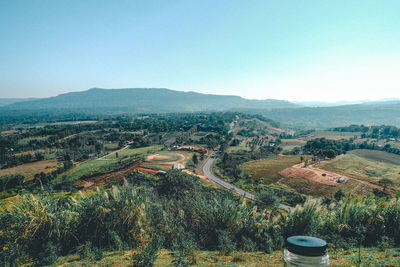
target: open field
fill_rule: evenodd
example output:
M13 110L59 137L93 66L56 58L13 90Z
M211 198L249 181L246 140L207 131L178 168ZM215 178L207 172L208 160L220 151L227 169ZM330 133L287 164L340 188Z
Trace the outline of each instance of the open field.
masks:
M304 167L304 163L299 163L285 169L279 172L280 175L286 178L296 178L300 177L305 179L312 183L315 183L335 187L339 185L338 180L342 175L335 173L331 172L311 166ZM348 177L343 177L346 178L346 182L348 181Z
M364 195L372 192L372 188L369 185L353 179L349 179L346 183L339 184L336 186L332 186L319 183L312 182L309 180L302 177L283 177L276 185L284 185L300 193L307 195L316 196L316 197L327 196L333 197L335 192L340 189L346 194L351 192Z
M269 184L273 183L277 181L283 177L279 173L279 172L300 162L300 156L289 155L287 156L280 155L268 159L264 159L247 162L241 165L241 167L244 171L247 174L254 180L262 179L264 183Z
M133 149L128 148L128 147L118 152L119 156L117 157L121 158L135 156L139 155L146 156L146 155L154 153L161 150L164 147L161 145L157 145L153 146L145 147ZM105 159L113 160L116 158L115 153L115 152L112 153L107 156L103 158Z
M118 148L118 143L106 143L105 145L104 143L104 148L109 151L117 150Z
M305 139L308 140L310 140L316 138L323 138L335 140L345 139L349 139L355 136L361 136L361 133L359 132L344 132L330 131L326 131L321 130L310 133Z
M197 251L193 254L197 262L190 266L249 266L254 267L269 266L274 267L283 266L283 255L282 251L274 251L270 254L261 252L236 252L226 256L218 252L208 251ZM381 250L380 249L361 249L361 254L362 266L400 266L400 253L399 249L393 249ZM105 253L105 257L98 261L90 264L90 266L132 266L132 259L136 252L132 250L131 251L109 252ZM342 266L344 267L357 266L358 254L357 249L349 250L328 251L330 258L330 266ZM83 260L79 259L79 255L73 255L60 258L56 263L55 266L87 266L87 260ZM154 266L173 266L173 262L172 252L164 249L159 251L157 260L155 261Z
M82 177L90 177L108 173L118 170L129 164L131 164L146 157L149 154L155 153L161 150L162 146L151 146L147 147L132 149L127 148L119 152L119 156L117 159L113 153L105 158L105 160L89 160L76 165L75 167L60 175L59 178L66 176L68 181L75 181ZM107 158L110 157L110 159Z
M305 142L307 141L300 139L281 139L282 143L281 142L282 152L287 152L292 150L297 147L299 148L307 143Z
M388 153L384 151L371 150L365 149L358 149L348 152L350 153L360 157L365 158L369 160L386 163L397 165L400 165L400 155L392 154L393 153Z
M363 181L377 185L379 180L383 178L389 178L393 181L396 188L400 186L400 165L396 165L387 163L370 160L363 157L359 157L353 153L348 153L348 154L339 156L332 160L328 161L324 161L319 163L314 166L325 170L334 172L356 180Z
M74 186L78 188L87 188L92 189L96 187L105 186L110 186L114 184L119 183L124 179L129 176L132 172L136 170L153 174L153 175L157 173L157 170L149 169L144 168L140 167L140 161L139 161L126 168L116 171L96 176L85 179L80 179L74 183Z
M185 168L186 165L188 161L192 158L193 154L192 152L182 151L161 151L159 153L147 156L147 157L143 163L142 166L148 168L156 169L167 170L171 169L174 164L180 164L181 168Z
M300 156L286 156L280 155L272 158L252 161L242 164L241 167L253 180L262 179L265 184L270 184L275 183L279 185L293 189L300 193L315 196L332 196L339 188L347 193L351 191L358 194L366 194L371 193L373 188L383 189L377 184L377 180L375 184L368 180L366 176L360 178L358 174L350 175L341 169L320 167L333 162L337 159L320 163L306 168L302 168L304 164L300 164ZM345 183L337 183L337 178L342 177L348 178ZM327 176L321 176L324 172ZM306 159L311 157L305 157Z
M32 178L35 174L42 172L49 173L57 169L57 161L55 160L44 160L42 161L41 161L30 163L23 164L12 168L9 168L0 170L0 176L7 175L16 174L20 174L24 176L28 179Z

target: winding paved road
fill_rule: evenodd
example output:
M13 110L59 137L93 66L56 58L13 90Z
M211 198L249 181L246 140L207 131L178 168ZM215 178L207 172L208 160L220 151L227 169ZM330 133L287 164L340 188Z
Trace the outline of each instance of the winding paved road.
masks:
M206 176L220 186L233 191L233 192L238 194L248 199L255 200L255 196L254 195L243 190L237 187L226 182L219 178L211 171L212 165L215 160L216 159L210 157L204 165L203 168L204 175ZM280 209L288 211L294 208L291 207L280 203L279 207Z

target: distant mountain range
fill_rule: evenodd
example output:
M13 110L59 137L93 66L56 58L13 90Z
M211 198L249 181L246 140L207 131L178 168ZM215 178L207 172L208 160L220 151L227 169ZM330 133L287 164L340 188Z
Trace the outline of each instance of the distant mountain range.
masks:
M234 108L261 108L265 109L298 107L298 105L291 103L287 101L270 99L266 100L249 100L238 96L224 95L200 94L202 93L176 91L168 89L154 88L112 89L106 89L94 88L86 91L61 94L57 96L21 102L15 102L5 107L10 110L29 110L66 109L75 111L98 112L124 112L147 113L152 112L156 113L161 112L185 112L208 111L212 110L217 111L226 110Z
M168 89L156 88L110 89L93 88L86 91L66 93L53 97L37 99L0 99L0 123L8 123L16 121L23 122L39 121L44 119L48 120L81 118L83 113L89 117L93 115L103 115L127 113L154 113L177 112L226 111L238 111L263 115L284 125L297 128L327 128L354 124L377 125L381 124L400 126L400 99L389 99L377 101L365 101L361 103L348 105L349 102L337 102L335 106L330 106L331 103L317 102L299 102L293 103L288 101L271 99L263 100L251 100L231 95L217 95L177 91ZM2 103L9 103L1 108Z
M400 99L394 98L389 98L391 99L371 100L350 101L325 102L319 101L293 101L291 102L301 106L312 107L332 107L336 106L353 105L361 104L368 105L374 105L379 104L377 105L391 104L395 104L400 103Z

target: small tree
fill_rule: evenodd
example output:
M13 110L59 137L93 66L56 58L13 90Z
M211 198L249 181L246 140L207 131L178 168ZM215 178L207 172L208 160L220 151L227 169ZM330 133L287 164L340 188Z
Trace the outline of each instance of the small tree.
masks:
M391 185L393 185L393 181L391 179L387 178L383 178L381 179L380 179L378 183L382 186L383 186L383 191L386 191L386 188Z
M341 200L345 197L345 194L340 188L335 194L334 196L335 200L339 202Z
M269 208L273 209L277 207L279 203L275 195L272 191L272 190L265 189L261 191L256 193L256 198L259 202L261 207L265 208Z
M196 153L194 153L192 159L193 162L196 166L198 163L198 157Z

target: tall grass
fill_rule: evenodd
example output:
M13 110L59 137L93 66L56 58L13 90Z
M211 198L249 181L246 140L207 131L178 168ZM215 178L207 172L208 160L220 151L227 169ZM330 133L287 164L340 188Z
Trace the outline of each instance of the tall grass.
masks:
M138 264L143 261L151 264L155 259L159 247L182 252L177 254L177 261L194 254L193 251L199 249L220 251L227 254L237 250L269 252L281 248L284 238L291 235L313 235L326 239L332 246L346 248L362 246L379 246L384 243L393 246L400 246L400 200L383 201L368 197L357 197L349 196L339 202L334 201L329 204L324 204L317 200L310 200L288 213L260 208L253 203L244 203L230 192L205 187L194 177L172 169L163 179L156 181L138 173L133 173L125 184L107 189L99 189L93 192L80 192L77 196L61 198L50 196L24 195L10 207L4 208L0 216L0 265L16 265L29 262L39 265L50 264L59 256L78 252L83 257L94 252L100 258L103 250L137 249L139 252L133 262ZM193 257L189 262L196 262Z

